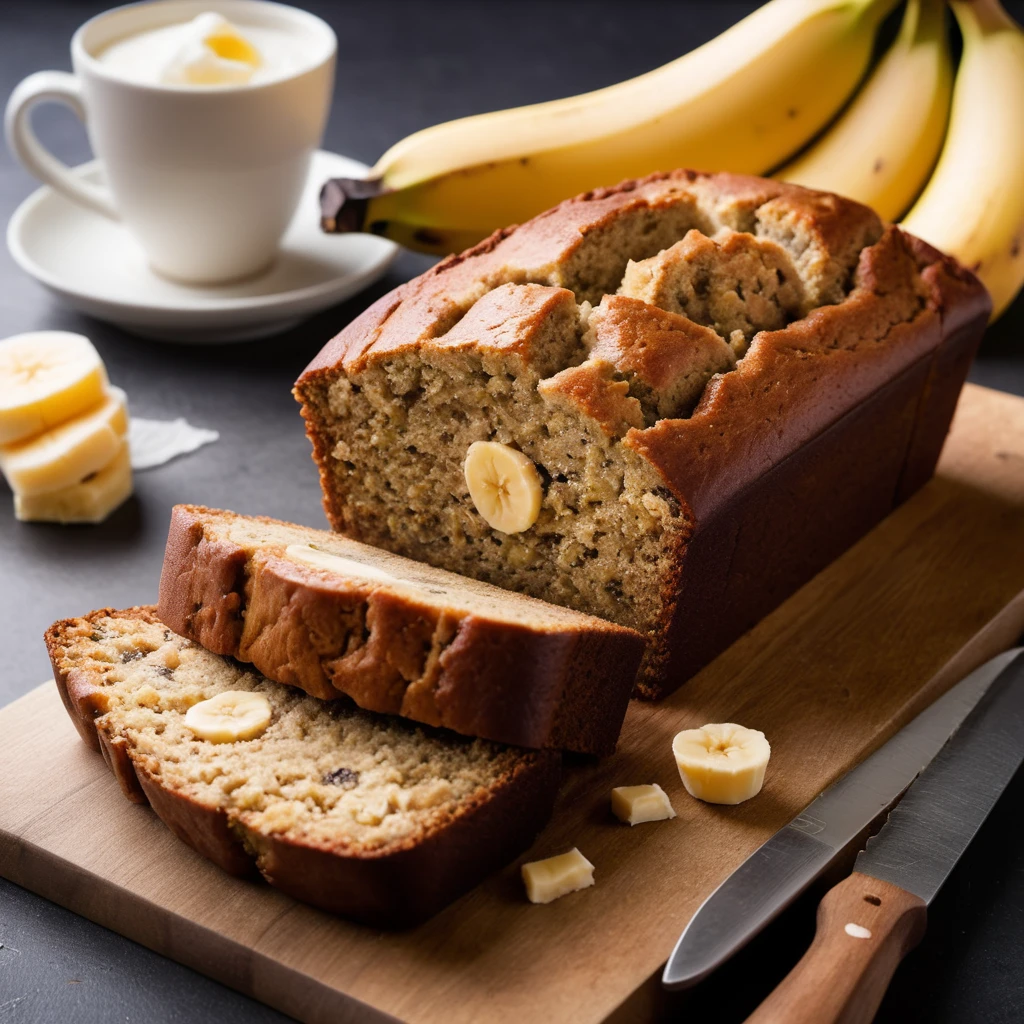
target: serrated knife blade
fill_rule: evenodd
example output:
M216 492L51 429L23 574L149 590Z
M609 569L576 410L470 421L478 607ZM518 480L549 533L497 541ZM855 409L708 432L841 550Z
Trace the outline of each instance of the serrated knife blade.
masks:
M824 896L818 908L815 938L800 961L748 1019L747 1024L871 1024L900 960L923 938L927 922L927 908L1024 761L1024 659L1016 659L998 676L957 730L911 786L876 836L858 856L853 873Z
M895 803L968 716L998 676L1023 652L1018 648L1000 654L964 678L860 764L846 773L749 857L706 899L683 931L664 970L662 980L666 989L681 989L696 984L746 944L826 871L850 844Z
M917 778L876 836L870 838L855 862L855 871L891 883L930 904L1024 760L1024 659L1002 672L952 737Z

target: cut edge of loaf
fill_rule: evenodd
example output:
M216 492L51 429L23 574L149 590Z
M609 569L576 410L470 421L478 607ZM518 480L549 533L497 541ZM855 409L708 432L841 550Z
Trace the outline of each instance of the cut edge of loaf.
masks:
M362 711L345 702L324 703L273 682L168 631L151 606L123 610L99 609L84 617L56 621L44 637L61 698L83 741L102 754L128 800L150 805L175 835L230 874L245 877L259 872L271 885L304 902L376 927L405 927L425 919L525 850L550 816L559 781L559 756L552 752L525 751L461 737ZM184 710L199 699L228 688L261 691L271 702L275 717L263 736L233 744L214 744L190 737L183 724ZM364 774L349 770L337 784L330 769L340 756L366 767ZM295 777L289 758L314 762L313 778ZM422 763L427 755L451 761L447 776ZM408 751L423 747L420 764ZM351 835L331 832L341 822ZM371 793L363 805L360 786ZM327 809L318 818L317 799ZM413 823L393 820L400 813Z
M197 506L177 505L172 512L159 593L158 615L171 629L213 651L253 664L264 676L324 699L349 697L364 709L406 717L464 734L525 747L551 747L600 756L613 752L645 644L640 634L609 622L464 578L321 530ZM391 576L393 582L348 576L293 560L285 553L290 544L302 544Z

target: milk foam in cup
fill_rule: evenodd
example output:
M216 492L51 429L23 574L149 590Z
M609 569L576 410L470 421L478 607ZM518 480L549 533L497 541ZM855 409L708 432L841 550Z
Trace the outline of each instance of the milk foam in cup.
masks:
M335 34L323 20L305 11L262 0L157 0L109 10L89 20L74 35L71 46L74 75L56 71L36 72L17 86L6 107L5 126L9 147L30 172L73 201L126 225L156 272L187 283L212 284L255 275L271 264L301 196L312 158L321 141L331 99L336 48ZM94 153L102 162L106 185L96 184L72 172L42 147L30 124L31 108L46 101L68 105L86 124Z
M217 12L207 11L186 22L155 28L112 43L96 56L113 74L139 84L213 87L258 84L289 75L300 69L308 56L301 39L294 35L254 25L237 26Z

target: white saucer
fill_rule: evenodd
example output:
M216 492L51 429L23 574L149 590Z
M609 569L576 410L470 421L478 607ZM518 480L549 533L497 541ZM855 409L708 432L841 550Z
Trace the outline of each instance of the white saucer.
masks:
M320 231L318 193L327 177L361 177L368 169L360 162L320 150L314 155L303 198L273 267L257 277L231 284L203 287L180 284L155 274L149 267L141 249L124 227L74 203L45 186L39 189L21 204L8 223L7 246L20 267L78 310L145 337L191 343L238 341L274 334L358 292L380 277L396 256L399 247L385 239L365 234L327 235ZM103 181L103 170L98 160L74 169L85 180Z

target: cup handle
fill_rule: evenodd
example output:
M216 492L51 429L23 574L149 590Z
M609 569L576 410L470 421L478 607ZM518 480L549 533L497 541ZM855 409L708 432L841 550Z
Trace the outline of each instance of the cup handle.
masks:
M56 102L68 106L85 125L87 117L79 80L73 74L57 71L41 71L28 76L13 91L6 106L4 126L7 143L27 171L71 200L114 220L120 219L108 188L84 181L72 174L71 170L42 146L30 123L31 112L39 103Z

